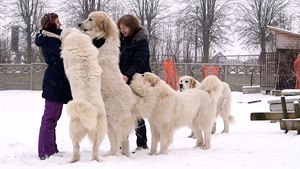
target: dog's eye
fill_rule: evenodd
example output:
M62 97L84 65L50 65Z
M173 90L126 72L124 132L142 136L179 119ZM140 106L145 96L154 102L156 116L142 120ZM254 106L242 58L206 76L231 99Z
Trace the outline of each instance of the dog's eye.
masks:
M144 77L144 74L142 74L142 77Z
M187 79L185 82L186 83L188 83Z
M89 18L89 21L92 21L92 18Z

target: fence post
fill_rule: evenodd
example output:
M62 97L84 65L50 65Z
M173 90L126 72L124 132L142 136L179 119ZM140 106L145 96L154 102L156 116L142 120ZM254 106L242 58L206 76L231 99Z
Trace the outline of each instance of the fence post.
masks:
M224 77L224 81L227 82L228 71L228 67L227 69L228 65L224 65L226 66L223 68L225 68L224 73L225 74Z
M185 63L184 66L184 75L187 75L187 63Z
M30 90L33 90L33 65L31 62L30 67Z
M250 85L251 87L253 84L253 80L254 68L251 68L250 72L251 71Z

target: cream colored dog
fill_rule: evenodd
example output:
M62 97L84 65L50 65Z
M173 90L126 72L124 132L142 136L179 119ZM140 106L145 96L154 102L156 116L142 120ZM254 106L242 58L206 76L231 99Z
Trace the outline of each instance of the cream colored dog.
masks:
M222 133L228 133L229 131L229 124L234 122L234 118L231 114L230 116L231 106L231 90L229 86L226 82L222 82L222 94L219 99L217 109L217 115L222 117L224 125L224 129L223 129ZM190 76L183 76L179 78L179 87L180 91L186 90L187 89L196 88L200 86L200 82L198 81L194 78ZM216 130L216 126L215 124L212 130L213 134L214 134ZM194 137L194 134L193 131L189 137Z
M64 60L64 64L65 72L70 83L73 100L67 103L67 111L70 117L70 134L73 145L73 156L71 162L77 162L80 158L79 150L80 148L79 142L87 135L93 144L93 154L92 159L99 161L99 156L98 151L106 133L107 126L105 109L101 94L101 76L102 70L97 62L98 50L94 46L89 36L79 31L78 29L70 28L63 31L61 35L62 43L62 47L61 56Z
M135 101L135 97L131 89L124 81L118 65L119 61L119 45L120 45L118 28L111 18L105 13L100 11L90 13L87 19L81 22L78 26L94 40L94 44L98 46L98 63L103 70L101 79L102 81L102 86L101 90L107 114L108 130L108 136L110 141L111 149L106 155L115 155L121 146L123 155L129 156L129 144L128 137L134 128L137 120L137 116L131 113L131 109Z
M205 149L209 149L211 145L211 130L216 118L216 113L217 99L222 91L218 88L222 82L217 77L210 77L206 80L211 82L211 89L208 89L209 92L199 89L194 89L186 90L182 92L178 92L173 89L156 75L152 73L145 73L143 74L135 74L131 83L130 86L135 93L140 97L134 107L134 111L142 113L142 116L147 117L150 124L152 137L150 153L151 156L157 152L157 148L159 141L161 146L159 154L166 154L169 146L173 139L173 135L175 130L183 126L187 126L196 132L197 139L196 146Z

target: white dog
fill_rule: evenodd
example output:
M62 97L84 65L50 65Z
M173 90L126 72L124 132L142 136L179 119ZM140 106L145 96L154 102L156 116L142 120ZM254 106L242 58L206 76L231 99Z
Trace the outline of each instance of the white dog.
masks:
M216 118L216 113L217 99L222 91L218 88L221 82L217 77L210 77L206 80L211 83L210 85L211 89L208 89L209 92L199 89L192 89L181 92L177 92L157 76L152 73L146 73L142 74L135 74L131 83L130 86L135 93L140 97L135 105L133 110L137 112L141 112L144 117L148 118L150 125L152 137L151 147L149 155L154 155L157 151L157 146L159 141L161 146L159 154L166 154L169 146L172 141L174 132L178 127L187 126L196 132L197 140L196 147L199 147L203 149L209 149L211 141L211 130Z
M231 90L229 86L226 82L222 82L222 94L219 99L217 109L217 115L222 117L224 125L224 129L223 129L222 133L228 133L229 131L229 124L234 122L234 117L230 114L231 108ZM190 76L183 76L179 78L179 87L180 91L186 90L187 89L196 88L200 86L200 82L198 81L194 78ZM212 130L213 134L214 134L216 130L216 126L215 124ZM194 134L193 131L189 137L194 137Z
M125 82L119 68L119 47L120 43L119 38L119 32L117 27L113 20L105 13L100 11L90 13L87 19L81 22L78 26L93 39L94 44L98 47L99 54L98 55L98 62L103 70L102 77L102 86L101 90L105 105L107 115L108 129L108 136L110 141L111 149L106 155L115 155L119 148L122 147L122 153L127 156L129 156L129 144L128 137L134 128L137 120L137 116L131 113L131 109L135 101L135 96L131 89Z
M64 60L64 66L66 75L70 83L73 100L67 103L67 111L70 117L70 135L73 145L73 156L71 162L79 161L80 157L79 150L80 152L80 141L87 135L93 144L93 152L92 159L99 161L99 147L103 140L107 130L106 114L103 101L101 95L101 76L102 70L97 61L98 50L92 43L91 38L87 35L74 28L70 28L63 31L60 37L45 31L43 33L44 35L49 36L56 37L62 40L62 47L61 56Z

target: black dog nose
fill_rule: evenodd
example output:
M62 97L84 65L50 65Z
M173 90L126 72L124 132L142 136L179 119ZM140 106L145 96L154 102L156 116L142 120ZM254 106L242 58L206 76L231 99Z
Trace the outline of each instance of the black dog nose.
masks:
M183 84L181 83L180 82L179 87L179 88L182 93L183 89Z
M79 29L80 28L82 24L80 22L78 25Z

